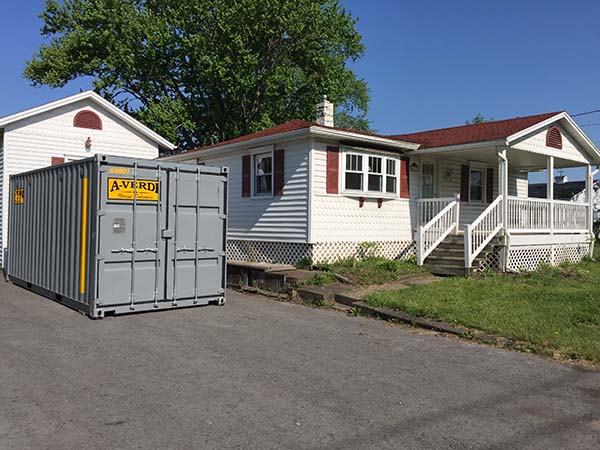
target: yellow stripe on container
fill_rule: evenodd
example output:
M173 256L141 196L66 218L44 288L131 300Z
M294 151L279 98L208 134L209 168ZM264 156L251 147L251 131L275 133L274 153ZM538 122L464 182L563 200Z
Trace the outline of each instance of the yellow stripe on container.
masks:
M85 294L86 288L86 272L87 240L88 202L88 178L82 178L82 208L81 231L81 244L80 267L80 294Z

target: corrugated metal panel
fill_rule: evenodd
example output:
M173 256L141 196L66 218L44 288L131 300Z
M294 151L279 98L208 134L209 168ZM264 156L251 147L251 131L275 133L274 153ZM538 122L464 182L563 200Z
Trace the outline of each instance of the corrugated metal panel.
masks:
M81 310L93 317L101 317L108 313L119 313L205 304L224 299L227 190L227 169L102 156L12 176L10 182L11 195L8 276L12 281Z

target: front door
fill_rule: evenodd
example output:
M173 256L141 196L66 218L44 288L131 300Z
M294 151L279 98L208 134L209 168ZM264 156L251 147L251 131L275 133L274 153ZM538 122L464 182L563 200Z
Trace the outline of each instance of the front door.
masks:
M436 164L433 162L426 162L422 164L422 175L421 184L422 188L421 197L424 198L432 198L437 197L437 189Z

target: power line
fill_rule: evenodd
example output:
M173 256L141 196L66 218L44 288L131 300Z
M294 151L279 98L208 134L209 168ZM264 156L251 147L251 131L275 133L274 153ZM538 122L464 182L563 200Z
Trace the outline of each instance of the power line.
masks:
M584 115L596 113L600 113L600 109L596 109L598 110L594 110L580 113L576 114L572 114L571 117L575 117Z
M600 122L595 122L597 123L592 123L581 125L581 127L585 127L596 126L600 125Z

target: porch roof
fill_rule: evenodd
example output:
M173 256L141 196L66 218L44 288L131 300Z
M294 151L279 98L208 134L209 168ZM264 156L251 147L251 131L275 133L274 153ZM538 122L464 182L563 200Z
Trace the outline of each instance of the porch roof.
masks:
M437 154L443 152L449 157L450 153L455 157L463 157L468 155L460 153L478 152L474 159L484 159L487 157L481 154L482 149L494 149L498 147L507 147L513 158L513 163L517 159L520 166L533 168L544 162L547 155L552 154L557 161L556 167L568 167L585 164L600 165L600 150L567 113L562 111L509 119L428 131L416 133L390 136L391 138L416 142L422 144L413 154ZM526 139L556 124L560 126L577 143L579 155L568 154L561 151L555 152L553 148L546 148L541 152L530 149L524 149L521 143Z
M413 142L417 142L421 144L420 149L434 148L499 140L508 138L512 135L560 114L560 111L522 117L488 122L419 132L406 134L392 135L391 138Z

